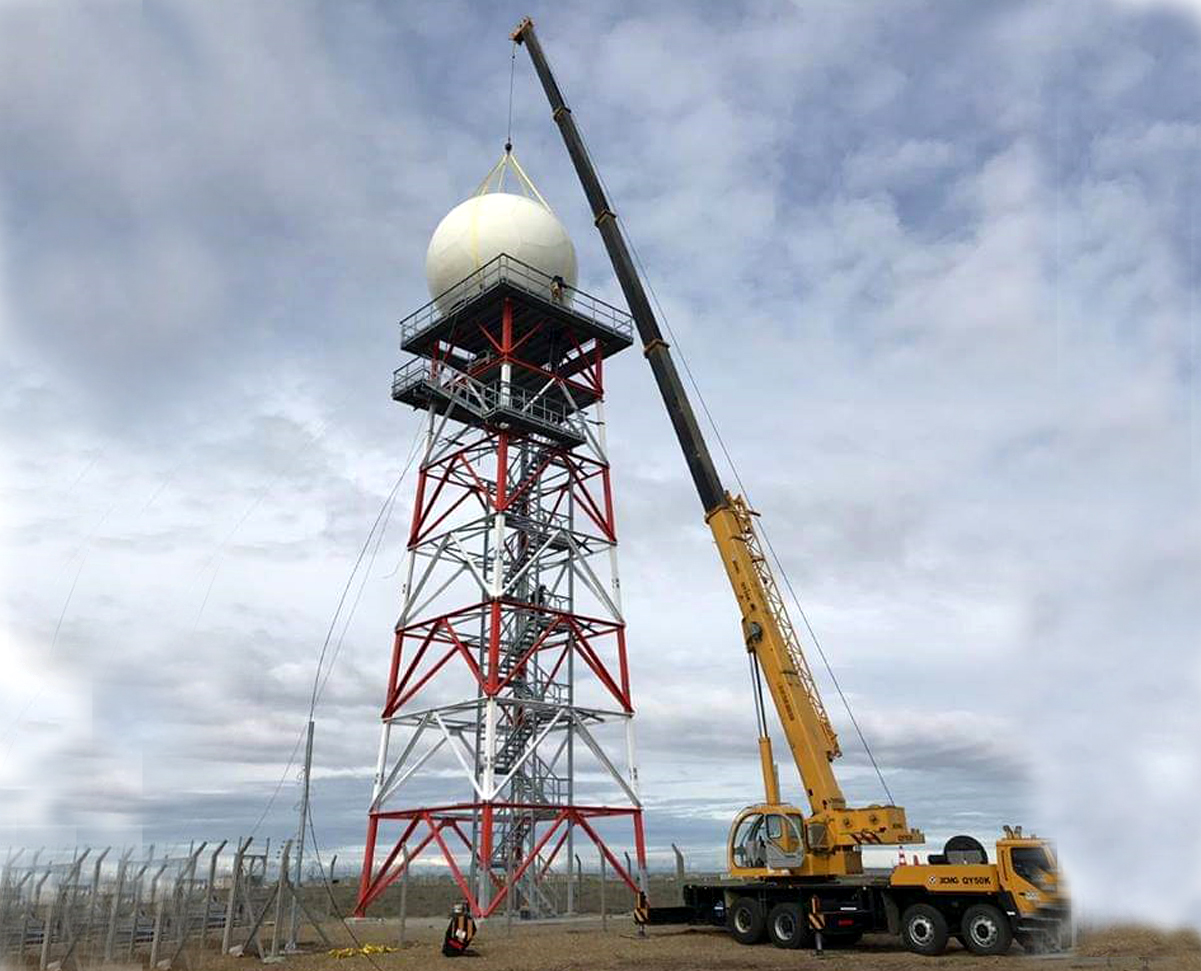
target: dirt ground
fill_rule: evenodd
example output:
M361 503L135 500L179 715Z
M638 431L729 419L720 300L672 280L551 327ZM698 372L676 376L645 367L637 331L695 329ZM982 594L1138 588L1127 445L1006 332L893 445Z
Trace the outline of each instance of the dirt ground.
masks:
M769 946L741 947L720 930L678 927L650 928L645 938L639 938L628 914L609 918L607 931L601 929L600 918L583 918L569 922L514 922L509 930L503 917L482 924L469 956L452 965L439 951L445 920L419 917L408 920L406 947L387 953L335 958L322 947L285 959L288 971L394 971L446 966L464 971L486 967L492 971L691 971L695 969L808 969L812 971L856 971L879 968L888 971L968 971L982 967L998 971L1006 967L1045 968L1049 971L1100 968L1127 971L1201 971L1201 941L1194 932L1115 927L1084 932L1074 952L1047 956L1025 956L1016 945L1010 955L1000 958L977 958L953 943L944 956L934 959L911 955L889 937L869 937L852 949L826 952L821 958L808 951L784 951ZM351 933L362 943L398 945L398 920L353 921L347 929L332 923L326 930L339 946L353 944ZM210 953L203 958L204 971L244 971L256 958L219 957Z

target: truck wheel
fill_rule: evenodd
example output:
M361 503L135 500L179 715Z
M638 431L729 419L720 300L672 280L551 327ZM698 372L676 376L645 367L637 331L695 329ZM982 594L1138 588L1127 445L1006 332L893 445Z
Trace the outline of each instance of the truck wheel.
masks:
M780 903L772 908L767 917L767 934L772 943L779 948L796 949L804 947L809 940L807 917L797 903Z
M741 897L736 899L728 914L728 927L735 940L742 944L757 944L763 940L765 933L765 921L762 907L756 899L749 897Z
M968 908L963 917L962 924L963 939L968 950L977 955L999 955L1008 952L1012 942L1012 932L1007 919L996 907L988 904L977 904Z
M909 906L901 916L901 935L906 948L913 952L928 956L935 956L944 952L948 939L949 931L946 919L936 908L928 904L919 903Z

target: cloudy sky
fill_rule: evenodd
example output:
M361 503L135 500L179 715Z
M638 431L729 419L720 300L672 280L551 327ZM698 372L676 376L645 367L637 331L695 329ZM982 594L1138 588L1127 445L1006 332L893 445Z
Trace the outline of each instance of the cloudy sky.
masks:
M530 11L682 348L897 798L935 843L961 830L991 841L1003 821L1054 834L1084 908L1201 923L1199 831L1181 815L1201 797L1201 464L1198 402L1201 166L1201 17L1189 3L943 2L551 3L92 2L0 2L0 843L40 845L287 835L297 799L289 758L302 728L318 652L363 541L408 455L420 419L388 398L398 319L425 302L424 251L434 225L483 177L504 143L512 25ZM609 368L609 428L650 843L659 860L673 840L699 865L714 864L732 811L757 797L754 727L736 614L644 361L631 351ZM399 496L317 712L315 818L324 849L352 856L361 842L412 481ZM574 236L585 290L620 299L580 191L523 51L515 72L514 141L525 166ZM832 697L847 753L841 772L852 800L879 801L881 791Z

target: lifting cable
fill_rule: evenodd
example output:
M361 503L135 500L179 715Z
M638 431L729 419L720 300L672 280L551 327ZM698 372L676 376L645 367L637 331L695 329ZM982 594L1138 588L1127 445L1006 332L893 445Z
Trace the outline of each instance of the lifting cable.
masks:
M512 130L514 91L515 64L518 44L515 40L512 45L510 68L510 77L508 107L508 118L507 131L505 145L505 154L511 153L512 147Z
M895 805L895 800L853 711L803 607L779 556L761 519L758 530L773 559L775 565L809 634L860 742L891 805ZM704 413L742 494L754 509L749 492L729 451L679 343L647 276L645 267L626 229L626 237L653 300Z
M749 493L688 362L650 280L643 262L626 224L620 216L616 216L640 273L661 320L669 336L702 409L743 496L753 508ZM839 697L860 742L891 805L896 805L895 800L835 673L798 597L779 556L761 520L758 529L782 579L822 661L824 667ZM598 172L597 177L607 198L614 198Z
M380 508L364 542L345 585L326 634L318 659L306 723L300 730L282 774L250 834L254 836L266 818L296 762L300 746L307 733L307 721L312 720L316 706L327 684L379 551L399 487L405 479L420 451L417 447L423 435L424 427L419 425L410 449L409 457ZM367 566L363 572L358 591L347 614L328 666L324 662L345 603L363 560L374 539L375 546Z
M317 703L331 675L348 630L379 551L394 506L397 493L419 453L418 445L424 430L419 424L406 462L379 510L345 585L329 627L317 663L309 712L309 720L313 717ZM322 667L341 613L356 575L374 538L375 544L371 557L361 579L359 589L348 613L327 668L322 679Z
M372 956L372 952L367 949L355 933L346 917L338 906L332 887L332 873L328 873L322 860L320 846L317 839L312 813L312 804L310 800L307 815L308 829L321 880L329 900L330 907L341 923L361 955L366 958L376 971L384 971ZM405 866L411 865L411 858Z

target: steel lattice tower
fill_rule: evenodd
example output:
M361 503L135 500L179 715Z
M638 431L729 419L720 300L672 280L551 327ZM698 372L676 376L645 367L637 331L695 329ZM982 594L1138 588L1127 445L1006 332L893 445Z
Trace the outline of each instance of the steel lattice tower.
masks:
M401 347L416 357L394 374L392 398L426 411L427 429L413 508L401 613L395 630L357 908L359 915L424 851L440 855L476 916L487 916L513 891L513 906L538 916L572 910L572 885L545 879L561 854L570 866L576 840L591 842L631 890L645 885L645 852L633 738L632 706L617 569L615 526L603 421L603 360L633 343L629 315L503 254L453 288L461 298L452 308L434 301L401 322ZM636 852L636 873L631 873L607 844L622 819Z

